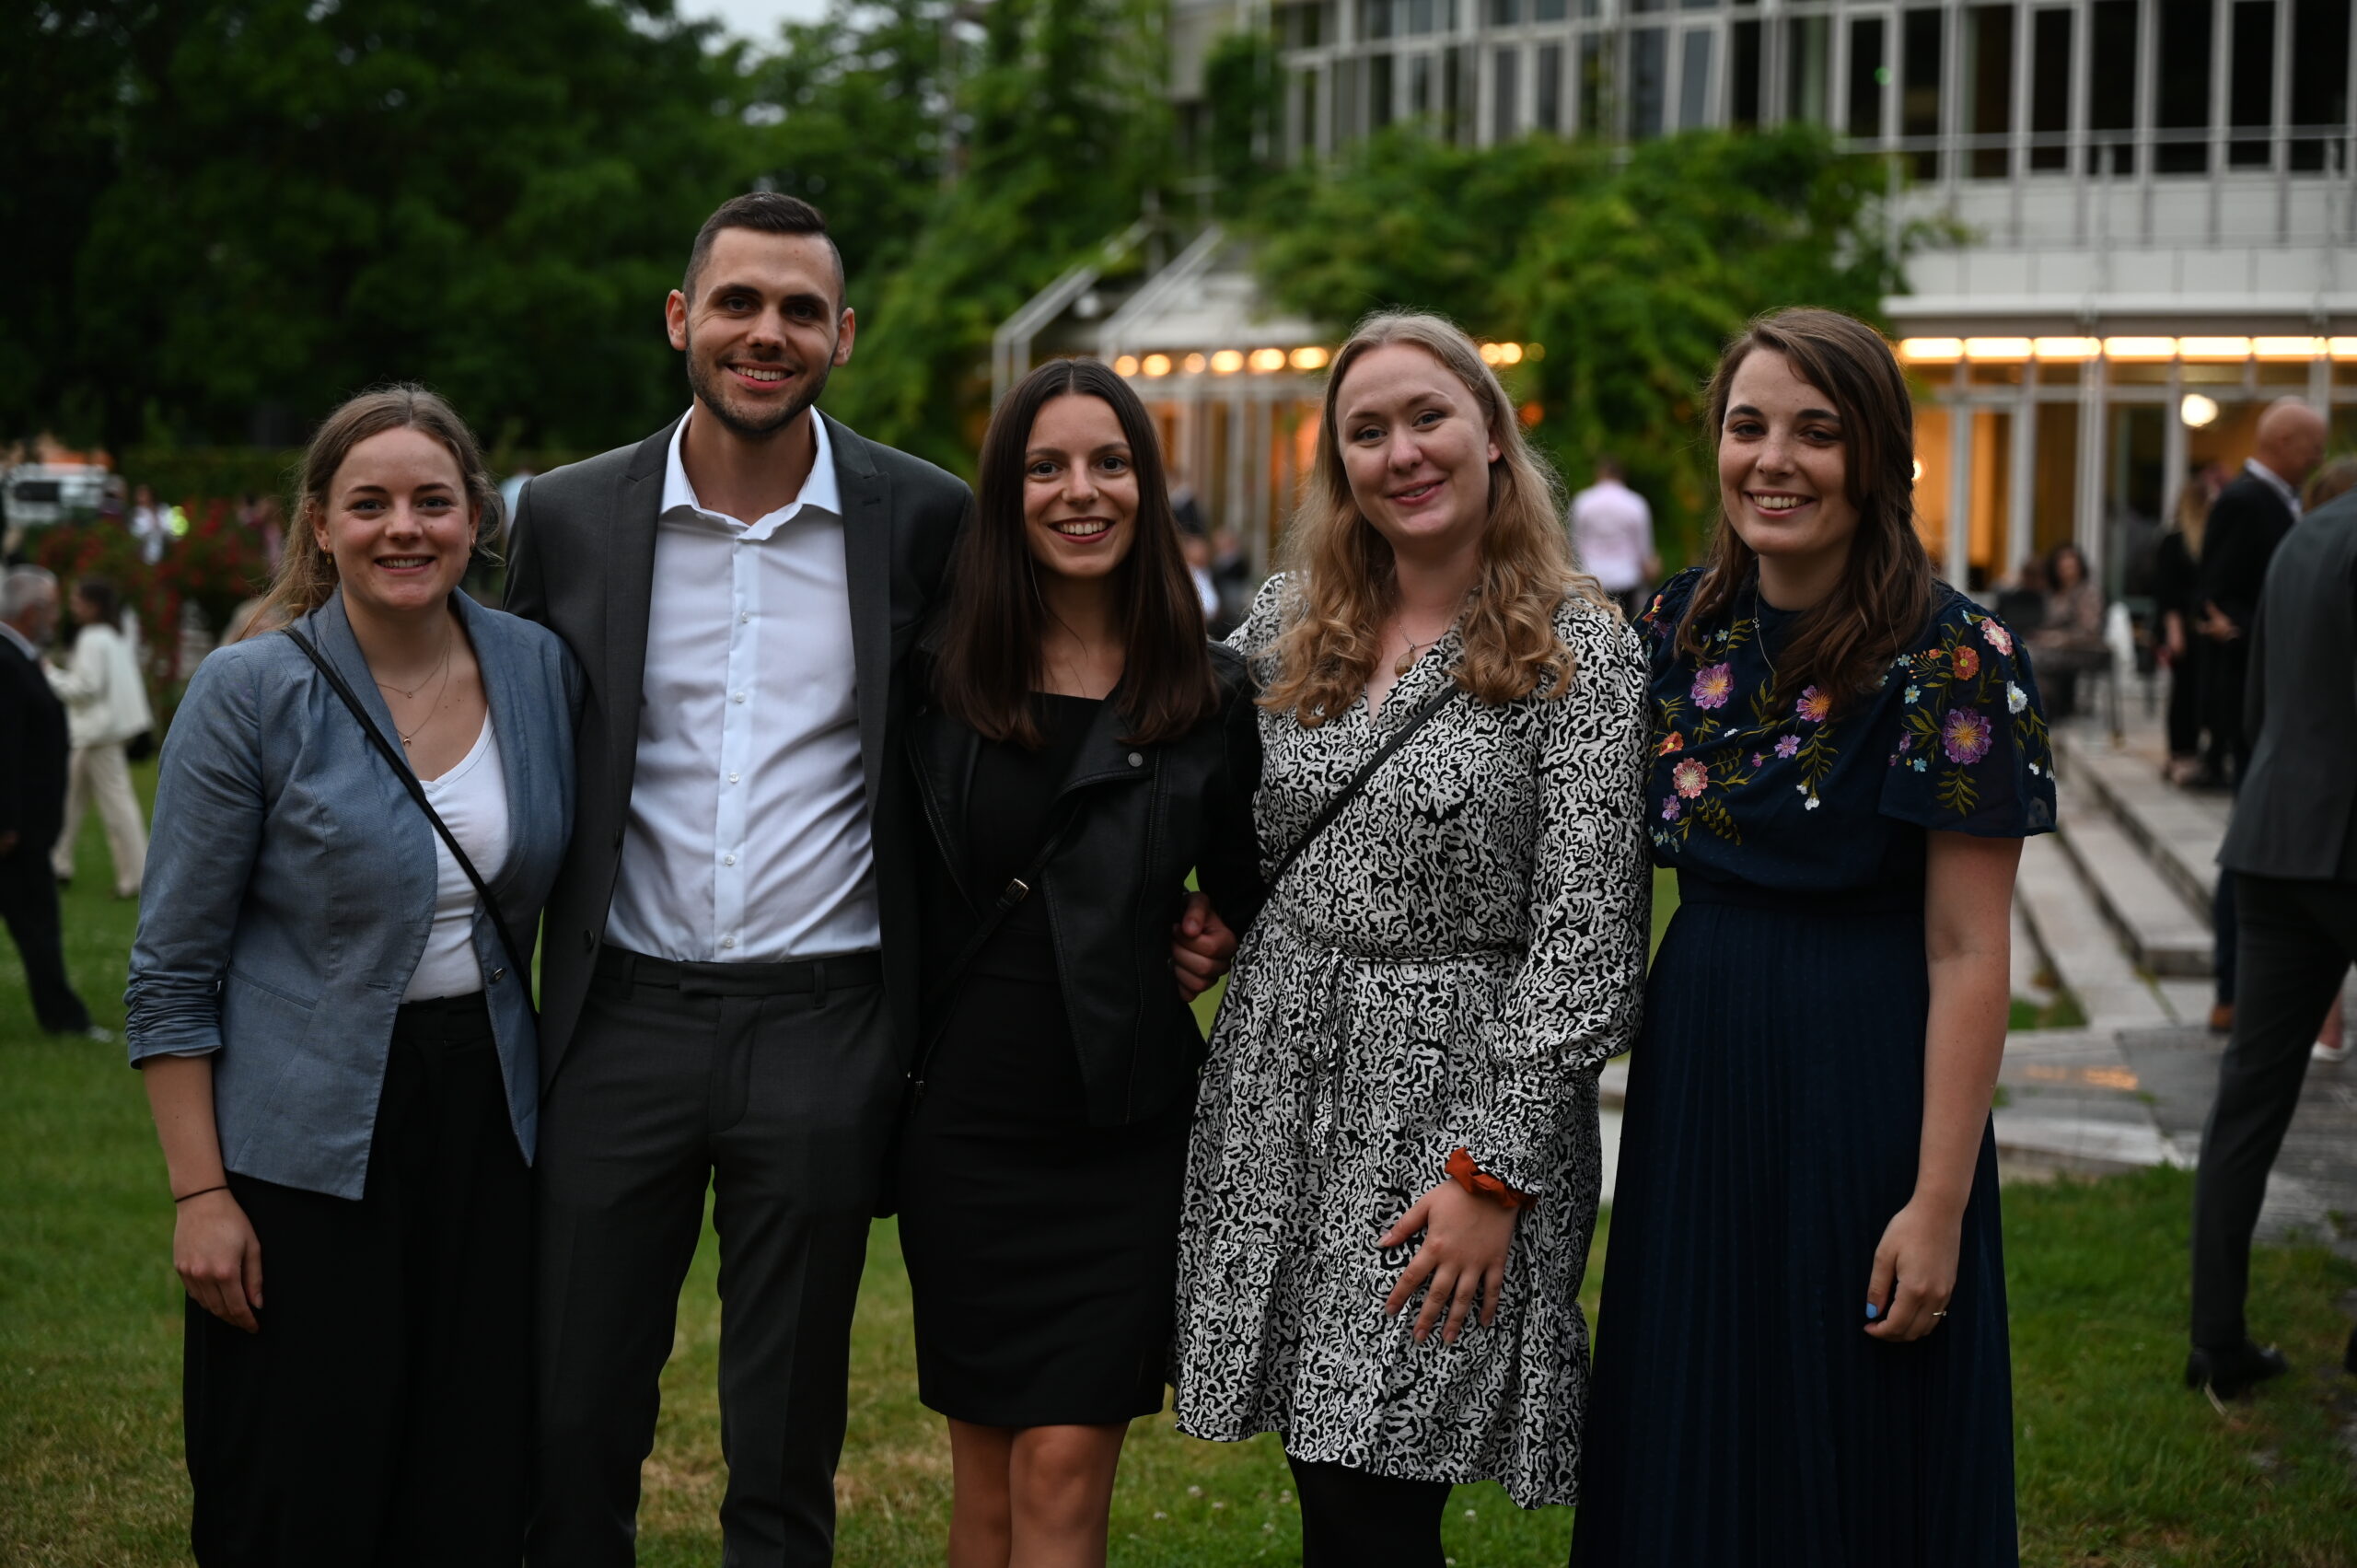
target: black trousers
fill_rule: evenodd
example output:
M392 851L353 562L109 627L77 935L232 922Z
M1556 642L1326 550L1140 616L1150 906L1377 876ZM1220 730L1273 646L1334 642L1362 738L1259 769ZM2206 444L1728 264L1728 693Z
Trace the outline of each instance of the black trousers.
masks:
M851 1320L890 1132L900 1109L903 1079L888 1035L878 962L872 954L791 966L661 966L609 949L555 1081L543 1098L540 1151L540 1491L528 1556L540 1568L625 1568L633 1562L641 1468L654 1443L660 1373L672 1347L679 1294L699 1239L708 1188L720 1244L722 1444L729 1472L721 1512L726 1568L830 1563L834 1519L833 1475L845 1429Z
M1450 1482L1379 1476L1337 1463L1303 1460L1287 1454L1301 1507L1304 1568L1441 1568L1445 1561L1441 1532L1442 1519L1453 1489Z
M203 1568L315 1568L329 1563L399 1568L515 1568L521 1551L530 1472L530 1180L513 1132L488 1018L479 996L404 1005L398 1016L363 1197L355 1202L231 1175L230 1185L261 1240L263 1280L260 1333L250 1336L187 1303L184 1387L188 1464L194 1488L193 1551Z
M49 1032L77 1032L90 1028L91 1016L66 977L62 944L62 925L55 878L49 861L49 847L20 840L14 849L0 857L0 912L23 962L37 1023Z
M2297 1105L2318 1028L2357 952L2357 883L2281 879L2245 874L2235 877L2238 910L2240 991L2232 1039L2221 1064L2218 1093L2205 1126L2198 1171L2193 1230L2192 1342L2198 1346L2223 1349L2245 1339L2249 1254L2269 1175Z

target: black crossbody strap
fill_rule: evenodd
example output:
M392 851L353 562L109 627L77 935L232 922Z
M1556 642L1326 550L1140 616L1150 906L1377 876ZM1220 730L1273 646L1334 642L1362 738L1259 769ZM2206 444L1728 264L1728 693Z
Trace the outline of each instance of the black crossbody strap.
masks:
M422 784L406 760L394 750L346 680L302 633L288 626L284 632L315 666L355 717L365 734L432 825L482 901L519 981L529 993L530 972L498 906L480 873L430 801Z
M1306 829L1277 860L1266 878L1266 886L1271 890L1299 855L1332 824L1384 765L1407 741L1457 698L1463 689L1452 679L1446 687L1415 710L1324 807Z
M1057 824L1026 865L1008 881L972 935L935 980L925 1010L939 1020L928 1033L915 1068L910 1075L912 1091L922 1098L925 1071L946 1021L946 1009L970 966L1010 915L1034 891L1044 867L1067 838L1078 817L1078 799L1069 800Z

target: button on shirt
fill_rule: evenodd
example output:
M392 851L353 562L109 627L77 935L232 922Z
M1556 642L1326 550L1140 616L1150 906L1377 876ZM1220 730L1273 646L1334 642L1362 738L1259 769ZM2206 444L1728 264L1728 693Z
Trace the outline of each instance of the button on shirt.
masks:
M606 939L621 947L677 961L764 961L872 949L879 944L869 823L860 748L842 501L825 422L813 412L816 459L796 500L749 524L701 506L682 464L683 419L671 439L657 529L635 778Z

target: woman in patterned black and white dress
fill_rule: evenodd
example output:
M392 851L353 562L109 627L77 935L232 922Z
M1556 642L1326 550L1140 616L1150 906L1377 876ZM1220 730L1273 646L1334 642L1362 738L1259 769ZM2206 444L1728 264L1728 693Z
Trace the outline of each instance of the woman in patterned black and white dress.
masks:
M1434 1564L1449 1485L1496 1478L1526 1507L1573 1502L1589 1345L1577 1301L1599 1190L1596 1070L1634 1034L1645 958L1650 890L1640 811L1644 668L1632 635L1568 556L1555 486L1524 444L1512 405L1465 335L1433 317L1387 314L1367 319L1333 362L1309 495L1291 531L1292 570L1271 580L1234 638L1263 679L1259 838L1269 868L1401 724L1453 683L1461 689L1283 873L1237 958L1199 1095L1182 1235L1176 1376L1180 1429L1213 1440L1282 1432L1301 1496L1306 1563Z

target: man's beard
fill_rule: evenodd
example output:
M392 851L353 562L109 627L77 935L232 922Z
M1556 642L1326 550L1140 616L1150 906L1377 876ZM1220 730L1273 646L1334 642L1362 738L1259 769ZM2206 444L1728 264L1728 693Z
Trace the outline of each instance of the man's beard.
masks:
M716 366L708 369L694 352L691 337L686 348L686 361L691 393L720 423L739 437L751 441L764 441L787 426L815 404L822 392L831 368L831 355L820 364L817 373L798 395L789 398L780 410L765 420L748 420L729 408L722 379L728 372Z

